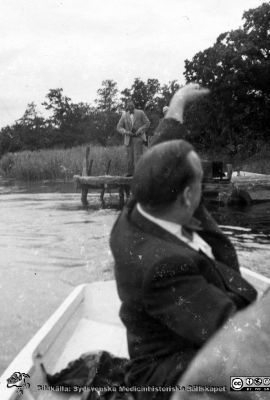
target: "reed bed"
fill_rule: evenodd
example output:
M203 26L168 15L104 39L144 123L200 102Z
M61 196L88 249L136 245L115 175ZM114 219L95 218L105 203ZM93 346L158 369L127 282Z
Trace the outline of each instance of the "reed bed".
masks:
M16 153L8 153L3 156L0 161L0 174L5 178L10 178L18 180L30 181L53 180L60 179L68 181L73 179L73 175L82 173L82 165L85 154L86 146L81 146L68 149L55 149L32 151L24 151ZM93 161L92 171L92 175L101 175L105 174L107 166L109 160L111 160L111 165L109 173L112 175L124 175L126 172L126 166L127 160L124 146L106 147L92 146L90 149L90 157Z
M65 149L53 149L33 151L24 151L16 153L8 153L3 156L0 161L0 175L5 178L27 181L55 180L59 179L67 181L72 180L73 176L77 174L80 175L82 171L82 165L85 155L86 145ZM91 175L104 175L106 171L109 159L111 163L109 174L114 175L125 175L127 170L127 160L125 146L114 146L108 147L94 146L90 146L90 157L93 161ZM246 171L266 174L270 174L270 146L265 146L262 149L251 157L244 159L238 156L229 158L213 152L208 154L200 154L203 159L216 160L221 160L225 163L232 163L235 169L241 169Z

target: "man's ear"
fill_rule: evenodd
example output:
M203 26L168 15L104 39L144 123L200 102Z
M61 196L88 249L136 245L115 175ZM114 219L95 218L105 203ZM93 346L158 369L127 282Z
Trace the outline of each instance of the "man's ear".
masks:
M191 201L192 195L190 186L187 186L184 190L182 196L183 201L185 206L188 208L190 208L192 203Z

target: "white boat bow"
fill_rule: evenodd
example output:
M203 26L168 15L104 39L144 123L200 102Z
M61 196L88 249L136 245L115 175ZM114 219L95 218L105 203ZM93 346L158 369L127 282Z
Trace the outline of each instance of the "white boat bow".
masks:
M115 281L105 281L77 286L73 291L18 355L5 371L0 379L0 400L74 400L79 398L77 394L72 394L59 393L44 389L47 383L41 366L42 362L49 374L54 374L64 368L71 361L78 358L82 353L101 350L107 350L116 356L128 357L128 353L126 337L126 331L119 317L120 301L117 294ZM243 276L256 287L260 296L270 285L270 279L242 267ZM7 387L7 381L14 372L24 373L30 375L28 381L31 387L23 387L23 394L19 395L17 386Z

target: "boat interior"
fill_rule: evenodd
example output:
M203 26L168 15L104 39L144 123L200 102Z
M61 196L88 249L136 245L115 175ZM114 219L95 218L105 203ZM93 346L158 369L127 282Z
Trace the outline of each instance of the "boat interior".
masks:
M110 352L115 356L128 357L128 353L125 328L122 324L118 315L120 306L120 301L117 294L115 281L106 281L78 286L23 349L3 374L0 381L0 400L73 400L81 398L82 394L72 393L63 393L46 390L44 385L48 384L41 363L49 374L53 374L65 368L69 362L79 358L82 353L103 350ZM29 374L30 387L23 390L23 395L19 394L16 387L6 388L6 381L16 370ZM259 296L270 286L270 280L250 270L242 269L243 276L257 288Z

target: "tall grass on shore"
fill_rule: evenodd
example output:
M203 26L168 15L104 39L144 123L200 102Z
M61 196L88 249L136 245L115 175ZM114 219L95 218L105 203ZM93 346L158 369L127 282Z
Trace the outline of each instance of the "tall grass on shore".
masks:
M65 149L55 149L32 151L24 151L16 153L8 153L3 156L0 161L0 175L5 178L9 178L26 181L36 181L61 179L67 181L72 179L75 174L81 175L82 170L82 166L85 155L86 145ZM93 161L92 175L104 175L107 167L108 161L111 160L110 175L124 175L127 171L127 161L126 152L124 146L105 147L97 146L90 146L90 157ZM203 159L216 160L221 160L225 163L232 163L235 170L241 169L249 172L253 172L265 174L270 174L270 146L265 146L250 157L243 157L239 154L229 159L221 153L217 154L212 152L208 154L200 154Z
M85 154L86 146L81 146L68 149L58 149L31 151L24 151L16 153L8 153L3 156L0 161L0 174L5 178L10 178L27 181L54 180L58 179L71 180L75 174L81 174L83 161ZM124 175L126 172L126 165L127 161L124 146L106 147L92 146L90 149L90 157L93 161L92 171L92 175L104 175L109 160L111 160L111 165L109 173L112 175Z

